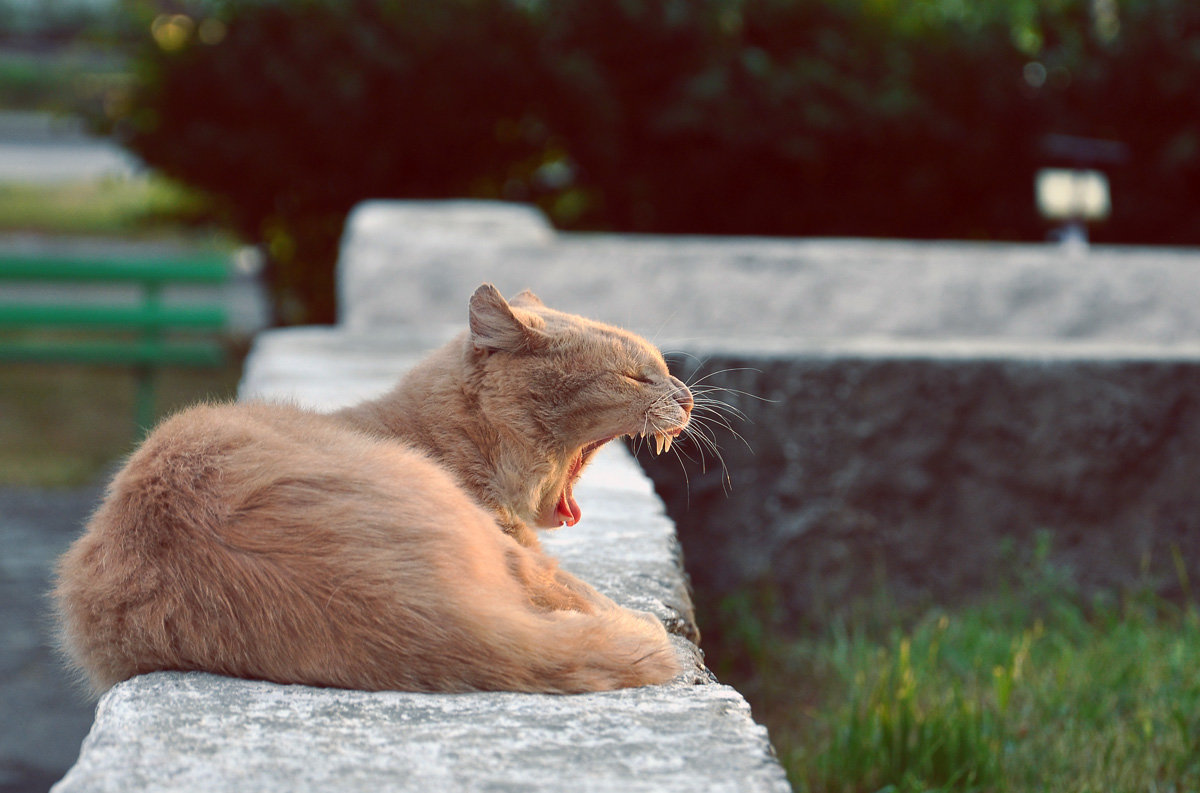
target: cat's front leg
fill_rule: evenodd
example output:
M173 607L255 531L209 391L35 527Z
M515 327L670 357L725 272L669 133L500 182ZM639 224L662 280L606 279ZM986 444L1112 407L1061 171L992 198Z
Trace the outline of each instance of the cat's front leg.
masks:
M504 533L516 540L521 546L541 551L541 546L540 540L535 530L531 528L523 521L504 510L500 510L500 514L497 518L497 523Z
M587 601L600 610L617 609L621 607L612 600L598 591L586 582L560 568L555 566L554 573L555 582L564 589L577 597Z
M555 560L545 554L539 549L519 546L513 543L506 552L509 572L521 585L530 603L539 609L547 611L576 611L590 614L621 608L611 600L601 594L590 585L560 568Z
M663 628L663 621L656 615L648 611L623 607L597 590L586 582L560 568L555 568L555 579L559 584L579 597L586 599L600 611L621 610L641 620L658 628Z

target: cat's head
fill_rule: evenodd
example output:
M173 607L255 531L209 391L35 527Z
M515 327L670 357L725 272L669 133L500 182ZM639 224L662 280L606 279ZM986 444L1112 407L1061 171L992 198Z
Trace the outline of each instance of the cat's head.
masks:
M490 283L478 287L470 301L468 343L473 385L482 413L526 455L537 454L540 468L524 504L509 504L526 522L542 527L576 524L582 514L572 490L583 468L603 445L620 436L645 436L662 453L687 426L693 406L693 396L685 384L671 375L659 350L634 333L545 307L533 293L525 291L509 302Z

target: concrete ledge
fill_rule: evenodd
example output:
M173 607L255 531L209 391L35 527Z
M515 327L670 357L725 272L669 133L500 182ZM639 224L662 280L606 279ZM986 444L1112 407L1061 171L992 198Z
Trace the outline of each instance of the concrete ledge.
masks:
M673 526L645 475L625 449L611 446L599 455L576 490L588 518L570 530L545 535L545 546L566 567L624 605L653 612L670 627L686 671L671 685L580 696L555 696L490 693L459 695L376 693L277 685L194 673L157 673L121 683L103 697L77 765L54 789L58 793L93 791L321 791L432 790L733 791L785 791L789 788L762 726L756 725L741 694L714 681L693 641L697 630ZM283 399L330 410L385 389L441 335L393 331L367 335L330 329L301 329L264 334L247 362L241 397Z
M83 761L53 790L125 793L129 791L281 791L500 791L787 791L779 766L764 751L763 729L752 724L745 701L729 687L680 685L565 697L515 694L439 695L316 689L191 674L157 673L119 685L101 702L96 727L85 743Z
M552 233L536 210L518 205L480 202L379 201L370 203L348 224L339 274L343 324L356 328L461 322L463 297L484 281L493 281L506 295L532 287L548 305L626 327L656 341L668 338L683 343L729 335L770 342L881 336L914 339L1010 339L1035 343L1050 339L1090 339L1125 344L1165 344L1200 341L1200 251L1154 247L1093 246L1084 256L1072 257L1058 245L843 239L787 239ZM512 231L497 231L510 222Z

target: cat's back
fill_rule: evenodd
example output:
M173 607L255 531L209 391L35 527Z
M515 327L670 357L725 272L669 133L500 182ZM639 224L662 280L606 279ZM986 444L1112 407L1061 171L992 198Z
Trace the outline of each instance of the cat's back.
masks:
M104 501L91 520L86 533L100 540L119 535L125 547L138 547L142 542L158 546L198 534L233 539L232 535L269 534L302 510L309 510L304 522L321 526L320 509L345 509L348 500L369 504L371 493L390 489L390 482L401 481L429 485L435 492L453 488L442 471L424 455L398 441L370 436L348 427L328 415L311 412L291 405L252 402L201 404L183 411L162 422L130 457L111 483Z
M288 404L241 402L200 403L167 418L151 433L128 460L121 474L138 473L157 468L187 470L236 461L239 455L248 457L258 451L272 455L271 459L277 464L282 461L276 454L285 448L302 456L282 459L302 464L307 456L302 452L343 446L364 440L331 421L329 417Z
M241 644L257 632L314 633L331 630L321 611L335 587L374 574L370 563L389 548L423 541L397 532L405 513L430 509L423 502L439 493L443 499L462 499L449 477L421 454L402 445L356 432L325 416L285 405L231 403L199 405L167 419L144 441L113 480L104 499L82 534L58 562L56 593L64 650L87 672L97 690L142 671L165 668L202 668L236 674L245 672L236 661L246 650Z
M339 448L362 443L321 416L287 405L215 403L193 406L163 421L139 446L111 482L104 503L89 524L89 532L131 532L134 522L156 527L164 533L202 522L215 529L224 513L237 508L250 492L263 486L265 477L302 476L306 470L319 468L322 448L336 459Z

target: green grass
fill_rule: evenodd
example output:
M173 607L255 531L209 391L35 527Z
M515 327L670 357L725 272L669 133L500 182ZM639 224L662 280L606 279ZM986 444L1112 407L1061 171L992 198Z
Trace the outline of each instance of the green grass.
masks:
M886 791L898 793L933 790L988 791L1200 791L1200 617L1194 605L1177 605L1141 592L1083 602L1056 571L1048 575L1029 575L1010 590L952 610L932 609L915 619L877 612L866 618L840 619L810 637L785 639L783 629L765 627L745 595L727 601L718 622L723 645L708 649L720 676L748 694L758 719L767 725L796 791Z
M0 233L10 232L117 237L133 239L191 234L198 230L213 236L208 208L202 198L176 183L160 177L142 179L108 179L49 185L0 183Z

